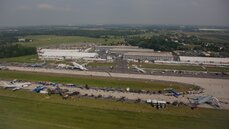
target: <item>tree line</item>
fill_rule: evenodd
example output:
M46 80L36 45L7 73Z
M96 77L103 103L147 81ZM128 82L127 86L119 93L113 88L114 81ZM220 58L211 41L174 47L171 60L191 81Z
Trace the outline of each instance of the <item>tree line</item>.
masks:
M33 55L37 53L36 48L34 47L26 47L19 44L3 44L5 45L0 45L0 58L16 57L28 55Z
M142 31L134 30L80 30L72 29L74 30L66 29L31 29L20 29L19 31L1 32L0 31L0 35L7 37L21 36L34 35L49 35L66 36L80 36L96 38L103 38L107 36L123 36L134 35L143 33Z
M156 51L169 51L178 50L182 45L178 43L171 41L167 41L163 38L158 36L154 36L149 38L141 37L129 37L124 40L130 45L134 46L138 46L142 48L146 48L153 49Z

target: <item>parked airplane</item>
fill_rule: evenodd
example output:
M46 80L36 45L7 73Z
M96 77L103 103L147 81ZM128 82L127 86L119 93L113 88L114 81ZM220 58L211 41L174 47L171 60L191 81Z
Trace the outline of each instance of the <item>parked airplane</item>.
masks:
M7 67L5 66L1 66L0 64L0 70L7 70Z
M75 69L84 70L82 71L89 70L84 66L88 65L86 63L81 65L75 62L72 62L72 65L60 64L56 67L58 68L71 69Z
M34 89L32 90L37 93L38 93L44 89L46 87L42 86L38 86Z
M64 64L58 64L57 68L72 69L73 69L73 66L68 65Z
M85 66L85 64L81 65L75 62L72 62L73 66L74 69L78 69L83 70L83 71L88 70Z
M140 69L137 65L133 65L133 68L137 70L138 72L142 73L146 73L146 71L141 68Z
M2 82L3 85L2 85L5 89L8 88L14 88L11 90L15 90L13 91L18 90L29 86L32 84L30 82L20 83L13 83L9 84L5 82Z
M45 65L46 64L45 60L43 63L38 63L32 64L28 64L27 67L41 67Z
M178 97L182 94L178 92L177 93L174 89L168 88L170 89L163 89L167 92L172 94L171 95L175 97Z
M214 107L220 107L220 104L218 99L212 96L200 96L192 98L187 98L190 100L191 106L192 109L196 108L198 105L205 104L205 103L210 105Z

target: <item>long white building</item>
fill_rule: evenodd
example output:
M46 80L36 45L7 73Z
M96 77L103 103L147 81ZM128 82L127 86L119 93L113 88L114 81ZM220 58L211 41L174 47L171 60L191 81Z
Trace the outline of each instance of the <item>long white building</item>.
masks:
M174 59L174 58L171 52L128 52L123 54L123 59L125 60L129 60L131 59L136 60L142 60L155 61L159 60L164 61L173 61Z
M58 49L42 49L38 50L38 55L40 59L45 60L66 60L64 59L71 60L85 58L94 58L98 57L98 54L96 53L80 52L78 51L80 50L74 50Z
M180 62L194 63L198 63L198 64L202 63L203 64L229 64L229 58L222 58L208 57L194 57L184 56L180 56Z

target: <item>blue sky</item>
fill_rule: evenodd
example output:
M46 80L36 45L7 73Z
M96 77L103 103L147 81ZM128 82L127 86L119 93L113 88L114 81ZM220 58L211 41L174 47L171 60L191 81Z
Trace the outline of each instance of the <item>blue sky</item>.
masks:
M0 0L0 26L7 26L30 25L56 25L71 24L75 25L80 24L183 24L206 25L229 25L229 0Z

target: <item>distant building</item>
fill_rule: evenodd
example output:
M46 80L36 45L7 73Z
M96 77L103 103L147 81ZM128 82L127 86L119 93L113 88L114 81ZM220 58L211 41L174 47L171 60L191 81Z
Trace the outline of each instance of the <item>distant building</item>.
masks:
M154 61L158 60L165 61L173 61L174 59L174 58L171 52L127 52L129 53L124 53L123 55L123 59L126 60L131 60L129 59L138 60L143 60Z
M113 49L129 49L127 48L131 49L139 48L136 46L96 46L95 49L98 50L102 50L107 51Z
M64 59L71 60L85 58L94 58L98 57L98 54L96 53L80 52L76 49L77 50L71 50L55 49L38 49L38 55L40 59L47 60L66 60Z
M207 57L199 57L183 56L178 57L180 58L180 62L184 62L191 63L196 64L194 63L203 64L229 64L229 58L223 58Z
M148 49L134 48L113 48L115 49L111 49L110 52L110 53L117 54L122 54L130 52L137 52L148 53L152 52L153 54L154 50L152 49Z

